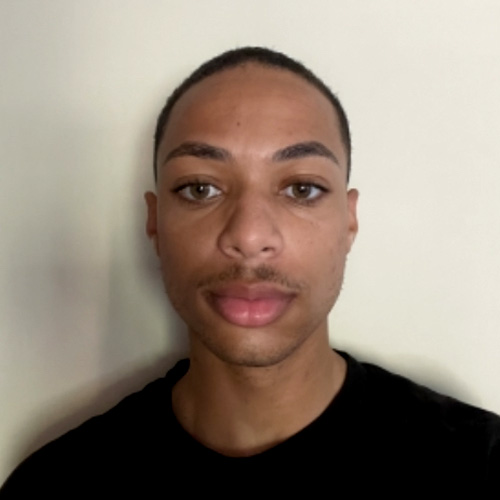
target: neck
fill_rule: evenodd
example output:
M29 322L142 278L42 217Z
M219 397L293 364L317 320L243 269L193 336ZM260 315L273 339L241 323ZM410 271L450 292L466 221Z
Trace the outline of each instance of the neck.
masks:
M326 332L319 341L307 342L284 360L270 367L254 367L236 366L222 361L204 348L192 341L190 370L175 386L173 392L173 409L180 423L193 437L206 446L227 456L249 456L273 447L301 430L318 417L331 402L342 386L346 371L345 360L329 348Z

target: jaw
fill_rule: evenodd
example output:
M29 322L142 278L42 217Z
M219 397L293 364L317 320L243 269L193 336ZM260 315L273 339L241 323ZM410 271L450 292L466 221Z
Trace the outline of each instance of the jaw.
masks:
M223 372L230 371L241 372L250 367L252 375L258 375L253 369L258 368L265 368L268 374L272 371L283 372L288 366L292 372L301 365L314 365L315 361L323 356L325 352L330 352L327 324L326 320L316 326L313 332L301 332L293 329L291 324L283 325L270 325L266 327L250 328L227 324L223 327L219 326L215 335L211 334L214 330L208 329L201 332L189 329L190 345L190 352L192 363Z

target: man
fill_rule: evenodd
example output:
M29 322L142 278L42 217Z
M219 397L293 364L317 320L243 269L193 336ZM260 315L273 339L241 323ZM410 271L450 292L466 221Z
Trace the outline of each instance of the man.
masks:
M327 316L340 292L346 259L357 232L357 191L348 187L351 145L348 123L339 101L310 71L282 54L257 47L229 51L201 66L173 93L159 117L155 145L156 193L147 193L147 232L159 258L168 297L189 328L190 359L179 363L168 375L123 402L103 416L97 417L52 443L28 459L8 481L3 495L28 490L60 496L80 491L141 492L142 496L172 491L183 477L182 491L218 492L223 495L231 491L287 491L306 486L313 492L322 485L351 492L365 488L390 494L417 488L492 488L500 473L500 425L498 417L440 395L372 365L362 364L328 346Z

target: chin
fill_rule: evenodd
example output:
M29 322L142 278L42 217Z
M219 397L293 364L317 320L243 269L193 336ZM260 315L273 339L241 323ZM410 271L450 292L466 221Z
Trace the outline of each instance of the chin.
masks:
M307 337L303 338L299 337L290 339L286 342L270 342L270 338L277 332L263 331L262 329L259 333L246 331L237 334L234 330L228 334L232 337L230 342L224 342L211 336L197 336L197 339L201 342L203 350L207 350L214 356L226 364L242 367L247 367L262 368L274 366L282 362L293 354L303 344ZM239 334L247 337L246 341L235 342L235 337Z

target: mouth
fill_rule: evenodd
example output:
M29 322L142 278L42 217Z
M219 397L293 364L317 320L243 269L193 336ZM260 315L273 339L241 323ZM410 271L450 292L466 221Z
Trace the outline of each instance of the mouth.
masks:
M246 284L233 283L222 286L209 291L207 295L209 303L218 314L228 322L234 325L253 328L265 326L274 322L284 314L291 301L295 298L296 294L271 284L264 283Z

